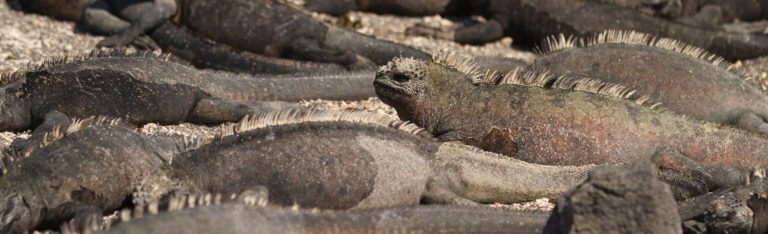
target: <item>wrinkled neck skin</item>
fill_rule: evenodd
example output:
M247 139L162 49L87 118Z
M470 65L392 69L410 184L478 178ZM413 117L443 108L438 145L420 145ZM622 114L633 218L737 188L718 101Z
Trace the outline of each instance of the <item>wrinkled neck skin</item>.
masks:
M460 140L465 131L464 127L469 125L465 123L474 120L472 116L467 115L463 108L469 107L468 103L463 103L464 100L475 100L472 98L466 98L476 93L476 86L467 78L462 74L456 71L435 69L429 74L436 74L441 78L425 80L426 84L425 93L420 96L422 110L413 110L413 113L420 113L411 120L426 129L441 141L455 141Z

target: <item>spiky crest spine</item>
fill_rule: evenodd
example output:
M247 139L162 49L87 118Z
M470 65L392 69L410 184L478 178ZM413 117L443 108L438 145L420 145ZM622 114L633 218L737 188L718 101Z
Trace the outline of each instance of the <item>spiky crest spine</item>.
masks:
M550 54L564 49L573 48L581 48L604 44L620 44L637 45L653 47L679 53L726 69L730 69L730 64L723 57L710 53L702 48L696 47L674 39L654 36L649 34L634 31L614 30L607 30L592 35L583 37L567 36L561 34L548 37L533 50L541 56Z
M588 78L579 78L563 76L554 76L547 71L541 71L525 70L518 68L505 74L499 74L495 72L488 71L481 73L472 60L459 57L452 53L437 53L433 59L433 62L453 68L463 73L475 84L510 85L541 87L547 89L560 89L586 92L620 98L635 102L636 104L648 107L654 110L664 110L662 103L651 102L649 97L645 95L641 95L636 91L625 86Z
M309 122L340 122L367 123L392 128L416 135L427 135L426 131L414 124L407 122L395 119L390 116L361 111L335 111L315 109L288 109L284 110L261 113L251 116L246 117L238 123L222 125L219 133L216 138L220 138L251 130L273 126L285 125Z

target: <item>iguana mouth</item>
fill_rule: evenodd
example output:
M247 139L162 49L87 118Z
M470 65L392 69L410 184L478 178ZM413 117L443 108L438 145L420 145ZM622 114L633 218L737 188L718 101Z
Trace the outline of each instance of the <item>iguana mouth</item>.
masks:
M402 87L392 83L391 81L382 79L375 79L374 82L375 91L378 97L383 100L390 100L395 101L404 98L407 94L406 90L402 88Z

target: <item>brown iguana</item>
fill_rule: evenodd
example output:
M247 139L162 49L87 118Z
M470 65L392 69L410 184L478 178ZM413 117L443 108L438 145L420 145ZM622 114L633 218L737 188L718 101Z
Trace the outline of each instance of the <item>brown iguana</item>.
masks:
M362 99L375 95L370 83L373 78L373 72L363 72L332 74L316 74L285 76L264 75L256 76L203 70L166 60L168 55L126 51L97 51L87 56L65 58L47 62L41 65L3 76L3 113L0 117L0 130L23 130L39 125L49 111L59 111L71 117L86 117L94 115L106 115L124 118L132 123L141 124L150 122L167 123L178 123L184 121L207 123L234 122L251 113L294 106L288 103L263 101L296 101L308 99Z
M446 33L438 29L421 26L415 26L407 31L412 34L426 35L455 41L461 43L480 44L500 39L505 35L511 35L517 44L531 46L543 40L548 36L560 34L579 36L591 35L608 29L621 30L631 30L679 40L702 48L731 60L747 59L762 56L768 54L768 36L734 33L718 30L704 29L649 15L628 8L591 1L563 0L489 0L487 6L482 10L482 14L489 21L471 26L457 29L453 32Z
M280 0L239 1L231 0L220 1L188 0L181 1L171 0L155 0L149 5L146 1L132 0L98 0L85 10L83 22L87 27L100 31L118 32L99 43L100 46L111 46L126 45L158 26L166 20L170 18L200 35L236 48L270 56L312 61L336 63L349 67L366 66L371 61L377 64L382 64L396 56L429 57L425 53L404 45L378 39L319 22L297 7ZM124 27L120 24L121 18L131 22L130 26ZM115 12L120 18L109 13Z
M511 72L502 76L487 75L473 71L473 67L455 60L450 56L437 56L434 61L422 61L414 59L397 59L382 67L374 83L378 96L386 103L394 107L401 119L411 121L432 133L441 141L459 141L530 162L552 165L573 165L617 163L652 155L662 147L668 146L703 164L717 164L744 169L768 167L768 141L764 136L715 124L693 120L688 117L652 109L659 107L644 96L623 86L592 79L553 76L548 74Z
M733 125L746 129L768 134L768 97L752 79L744 77L730 69L730 65L718 56L710 54L701 49L667 38L655 38L643 33L619 31L607 31L590 38L569 38L562 36L549 38L540 55L530 67L535 70L547 71L556 76L560 75L586 77L622 85L647 95L654 100L662 102L665 107L672 111L702 120Z

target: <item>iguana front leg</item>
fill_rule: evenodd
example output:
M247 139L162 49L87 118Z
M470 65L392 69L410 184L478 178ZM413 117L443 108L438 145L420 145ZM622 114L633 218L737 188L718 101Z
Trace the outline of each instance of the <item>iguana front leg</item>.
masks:
M158 26L162 23L170 18L176 12L177 8L175 0L154 0L154 7L148 11L143 13L137 22L133 22L130 26L107 38L98 43L97 46L102 47L124 46L131 43L150 30Z

